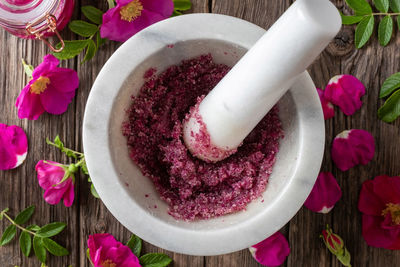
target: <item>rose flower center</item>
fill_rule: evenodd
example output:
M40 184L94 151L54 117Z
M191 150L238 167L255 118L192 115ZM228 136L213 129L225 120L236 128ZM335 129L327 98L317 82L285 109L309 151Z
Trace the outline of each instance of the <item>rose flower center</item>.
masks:
M102 262L101 265L103 267L116 267L116 264L114 263L109 259L106 259L108 260Z
M397 204L390 203L386 204L386 209L382 210L382 216L386 216L389 212L390 214L392 219L392 223L395 225L400 225L400 204Z
M40 94L46 90L47 88L47 86L50 82L49 78L42 76L40 76L30 87L30 91L31 93Z
M143 7L140 1L138 0L133 0L133 1L122 7L120 10L121 19L126 21L131 22L141 15L142 9L143 11Z

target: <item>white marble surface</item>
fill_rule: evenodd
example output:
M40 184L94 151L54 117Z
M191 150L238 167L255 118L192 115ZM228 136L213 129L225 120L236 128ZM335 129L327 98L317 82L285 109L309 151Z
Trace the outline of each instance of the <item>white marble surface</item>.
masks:
M87 102L83 127L83 145L89 171L95 187L104 203L110 211L125 227L145 240L155 245L175 252L196 255L214 255L228 253L249 247L277 231L292 218L302 205L311 190L319 171L324 147L324 123L321 106L314 84L307 73L303 73L293 87L279 102L280 114L284 126L285 134L269 184L263 195L263 203L260 198L251 203L245 211L212 219L191 222L177 221L167 214L167 206L159 197L150 180L142 175L129 157L125 139L121 132L121 124L125 117L125 110L131 104L130 95L137 93L143 82L143 73L150 67L155 67L160 72L170 65L179 63L183 59L210 52L216 61L232 66L265 32L260 27L236 18L213 14L192 14L172 18L153 25L134 36L119 48L103 67L94 84ZM167 48L168 44L174 44L174 48Z

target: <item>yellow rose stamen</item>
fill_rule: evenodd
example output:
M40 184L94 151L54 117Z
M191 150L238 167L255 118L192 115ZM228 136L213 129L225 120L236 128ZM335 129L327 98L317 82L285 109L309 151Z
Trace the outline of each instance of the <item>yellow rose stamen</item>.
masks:
M109 259L106 259L108 260L102 262L101 265L103 267L116 267L116 264L114 263Z
M141 15L143 8L143 7L140 1L138 0L133 0L133 1L122 7L120 10L121 19L126 21L131 22L133 21Z
M50 82L49 78L42 76L40 76L30 87L30 91L31 93L40 94L46 90L47 89L47 85L51 83Z
M382 210L382 216L386 216L389 212L390 214L392 219L392 223L395 225L400 225L400 204L397 204L390 203L386 204L386 209Z

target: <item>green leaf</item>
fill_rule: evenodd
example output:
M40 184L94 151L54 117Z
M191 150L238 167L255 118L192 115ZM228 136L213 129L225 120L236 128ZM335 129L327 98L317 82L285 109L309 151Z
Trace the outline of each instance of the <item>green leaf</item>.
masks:
M346 0L346 2L350 8L351 8L355 11L356 15L368 15L372 13L372 9L368 2L364 0Z
M130 239L127 243L127 245L131 250L137 257L140 257L140 255L142 247L142 240L137 236L133 234L132 235Z
M350 25L360 22L363 18L363 16L346 16L341 13L339 14L341 14L342 22L343 25Z
M97 25L80 20L73 20L75 21L71 21L68 26L71 31L83 37L90 37L94 35L98 30L98 29Z
M160 253L149 253L144 255L139 259L142 266L143 267L164 267L168 265L172 260L171 258L164 254Z
M108 39L102 38L101 37L100 32L97 32L96 37L97 50L98 48L99 50L99 47L103 45L107 40Z
M58 148L62 150L64 148L64 144L61 140L59 136L60 135L57 135L54 140L54 142L57 146Z
M173 0L174 6L174 10L184 11L187 10L191 9L192 5L191 1L189 0Z
M36 256L39 260L40 262L45 263L46 261L46 250L43 243L43 239L41 237L35 236L33 238L33 246L34 252Z
M83 14L92 22L98 24L102 24L102 20L103 12L100 10L92 6L88 5L86 6L82 6L81 9Z
M85 48L88 44L88 40L75 40L73 41L64 41L65 45L64 49L60 52L56 53L53 53L54 56L59 59L62 60L70 59L80 54ZM62 46L59 42L56 46L57 49L61 47Z
M392 75L384 81L384 82L381 88L379 97L381 98L385 97L389 95L397 89L400 88L400 72L399 72Z
M91 194L96 198L100 198L93 184L91 184Z
M382 120L389 123L392 122L397 119L400 115L400 90L397 90L393 95L392 94L380 109L379 107L378 113L378 117Z
M372 34L374 26L374 18L371 14L371 16L367 16L363 18L359 24L357 25L355 33L355 44L358 49L362 48L368 41L370 38Z
M0 246L6 245L7 244L12 241L16 234L16 230L17 230L15 225L9 225L5 230L0 240Z
M41 237L49 237L54 236L61 232L66 226L66 224L61 222L53 222L42 227L36 234Z
M40 230L40 227L38 225L34 224L33 225L29 225L29 226L25 228L28 230L36 232L36 231Z
M22 252L25 256L29 257L31 250L32 245L32 241L31 237L29 233L25 231L24 231L20 234L19 241L20 247Z
M69 254L69 251L65 248L63 247L53 240L48 238L43 238L42 240L45 247L50 253L56 256L64 256Z
M373 1L375 6L380 12L384 13L388 12L389 8L389 0L375 0Z
M183 13L179 11L175 10L174 10L171 16L172 17L176 16L183 15Z
M21 212L16 216L15 220L14 220L16 224L20 224L18 225L24 224L30 219L33 214L35 210L35 206L30 206Z
M389 0L390 9L394 12L400 12L400 0Z
M400 31L400 15L399 16L398 15L396 19L397 21L398 28Z
M392 16L386 16L380 21L378 29L378 38L379 42L382 46L386 46L389 43L392 36L393 28L393 21L391 17Z
M85 56L81 64L93 58L97 50L96 45L93 40L89 39L88 41L88 45L87 47Z
M28 77L29 81L30 80L32 79L32 75L34 68L33 66L26 63L24 59L22 59L22 62L24 69L25 72Z
M86 163L84 160L81 166L81 168L82 172L86 175L90 175L89 174Z

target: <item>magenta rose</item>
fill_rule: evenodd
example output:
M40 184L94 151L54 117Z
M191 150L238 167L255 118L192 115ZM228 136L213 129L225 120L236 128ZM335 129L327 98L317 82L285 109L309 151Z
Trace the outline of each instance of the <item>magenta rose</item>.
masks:
M75 96L75 91L79 85L79 80L76 71L70 69L57 67L60 61L52 55L46 55L40 65L34 69L31 79L21 92L17 99L16 104L18 111L18 116L20 119L27 118L30 120L36 120L45 111L51 114L58 115L64 113L67 109L69 104Z
M0 170L5 170L12 169L17 167L23 163L27 155L28 149L28 144L27 137L23 129L18 126L14 125L9 126L5 124L0 123Z
M89 252L90 259L94 267L98 267L113 266L117 267L122 266L137 267L141 267L139 260L133 253L130 248L117 241L113 236L107 233L102 234L96 234L90 235L87 241Z
M360 193L358 207L363 214L362 219L362 234L368 245L378 247L395 250L400 250L400 176L392 177L383 175L364 182Z
M120 42L124 42L135 34L148 26L171 16L174 8L173 0L116 0L117 5L113 8L109 9L103 16L103 22L100 28L101 37Z
M74 179L73 172L75 171L70 172L68 168L70 166L63 165L59 163L51 161L46 161L42 160L37 163L36 168L38 181L40 186L45 190L44 197L45 201L53 205L58 204L63 197L65 207L70 207L74 200Z

